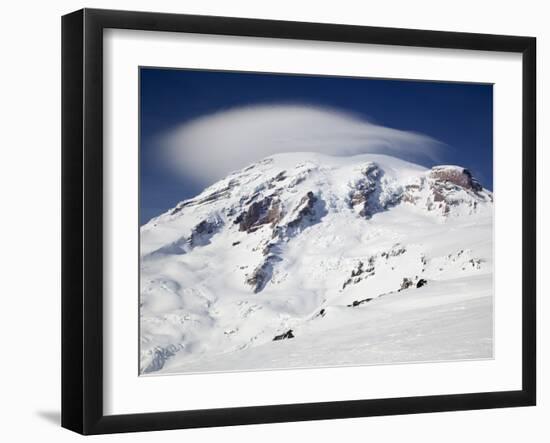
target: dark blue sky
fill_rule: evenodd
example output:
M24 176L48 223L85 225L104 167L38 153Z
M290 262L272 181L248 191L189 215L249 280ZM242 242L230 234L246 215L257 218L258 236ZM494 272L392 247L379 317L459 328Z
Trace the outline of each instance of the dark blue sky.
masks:
M145 68L140 69L140 224L174 206L180 201L195 195L203 190L183 177L169 172L159 159L158 138L185 122L218 111L245 105L291 103L326 106L352 112L382 126L426 134L448 145L441 163L461 165L470 169L486 188L493 189L493 104L492 85L314 76ZM423 161L424 166L434 166L434 162Z

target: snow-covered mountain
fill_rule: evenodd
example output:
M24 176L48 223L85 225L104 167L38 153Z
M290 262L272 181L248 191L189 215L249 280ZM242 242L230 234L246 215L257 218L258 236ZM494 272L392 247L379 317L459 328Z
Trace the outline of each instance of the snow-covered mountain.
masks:
M429 169L388 156L368 154L350 157L335 157L312 153L277 154L234 173L141 227L140 319L141 323L141 372L145 374L367 364L414 361L485 358L492 357L492 233L493 197L466 169L456 166L439 166Z

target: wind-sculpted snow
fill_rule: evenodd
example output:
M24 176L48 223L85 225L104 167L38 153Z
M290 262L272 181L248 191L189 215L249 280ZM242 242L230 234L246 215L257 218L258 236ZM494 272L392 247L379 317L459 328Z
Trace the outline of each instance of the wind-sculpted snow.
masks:
M275 154L232 174L141 227L140 297L141 347L141 373L167 373L296 367L492 357L492 196L466 169L456 166L426 168L384 155L334 157L313 153ZM402 327L412 328L429 338L412 341ZM286 349L293 351L294 358L289 359Z

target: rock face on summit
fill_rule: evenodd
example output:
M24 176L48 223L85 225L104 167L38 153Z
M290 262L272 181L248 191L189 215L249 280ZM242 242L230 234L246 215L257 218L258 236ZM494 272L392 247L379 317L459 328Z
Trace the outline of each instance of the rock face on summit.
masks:
M277 154L237 171L141 227L140 299L141 343L141 372L184 372L202 364L215 370L229 370L243 364L219 359L217 364L208 360L211 356L252 355L248 366L253 368L261 363L253 355L269 345L272 353L283 346L302 346L303 340L319 341L328 325L337 330L341 322L359 321L363 326L365 317L377 312L377 307L408 294L424 294L430 291L449 291L451 281L472 281L473 276L481 277L484 294L492 294L492 193L481 186L468 170L458 166L437 166L429 169L394 158L380 155L363 155L352 157L333 157L312 153ZM288 331L292 331L292 340L278 340ZM410 357L394 355L396 361L407 361ZM345 337L354 339L348 327Z
M431 178L441 183L449 183L459 187L477 192L482 191L482 187L477 180L473 178L469 170L455 166L436 166L431 169L430 174Z

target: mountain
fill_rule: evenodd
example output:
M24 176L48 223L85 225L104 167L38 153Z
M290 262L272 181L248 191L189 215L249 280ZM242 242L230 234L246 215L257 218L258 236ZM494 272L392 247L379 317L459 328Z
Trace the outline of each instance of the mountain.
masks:
M371 154L340 158L314 153L276 154L230 175L140 227L140 365L142 374L240 370L482 358L492 357L493 196L466 169L456 166L439 166L428 169L393 157Z

